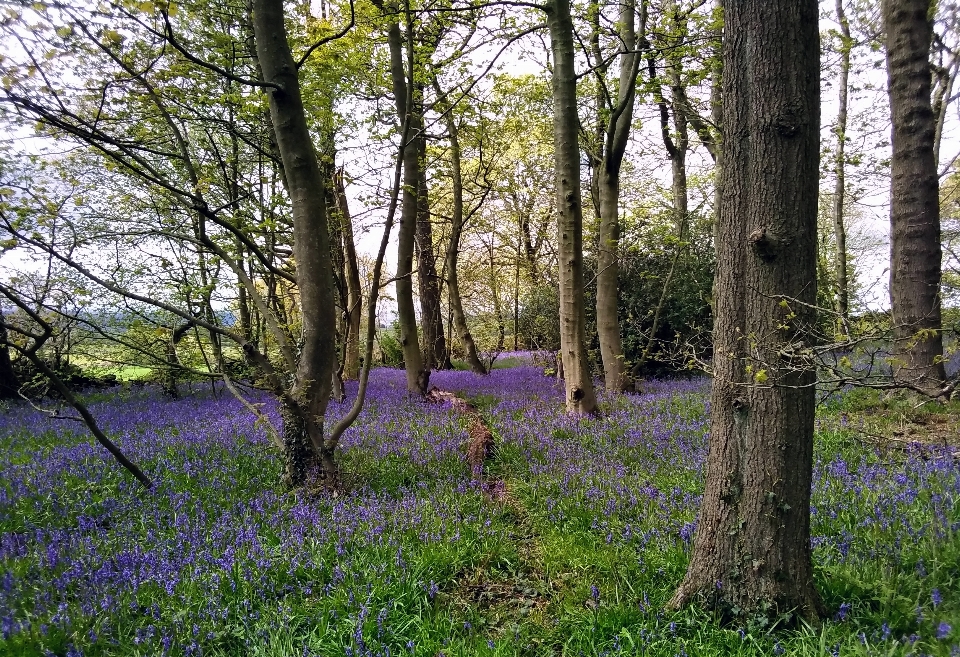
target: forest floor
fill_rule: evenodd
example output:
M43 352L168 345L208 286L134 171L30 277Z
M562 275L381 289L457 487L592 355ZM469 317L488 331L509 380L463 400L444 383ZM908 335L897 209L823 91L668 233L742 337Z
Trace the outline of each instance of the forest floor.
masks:
M817 585L830 613L821 626L785 631L759 621L724 627L695 608L669 614L662 608L685 571L702 486L709 412L707 380L647 381L642 394L602 399L603 415L578 421L565 415L560 385L535 367L519 364L483 377L466 372L435 372L432 383L469 401L493 433L497 445L482 483L475 480L464 456L472 416L447 403L419 403L406 396L402 371L376 369L364 414L345 436L340 460L349 490L335 499L280 487L281 460L261 427L233 397L202 388L175 402L149 388L123 387L91 397L92 410L106 430L158 484L144 493L75 422L52 419L27 406L14 405L0 418L0 655L142 655L383 656L562 655L960 655L960 404L917 404L860 390L821 404L815 453L812 528ZM346 411L356 384L344 404L333 404L329 418ZM271 400L258 398L268 416L278 420Z

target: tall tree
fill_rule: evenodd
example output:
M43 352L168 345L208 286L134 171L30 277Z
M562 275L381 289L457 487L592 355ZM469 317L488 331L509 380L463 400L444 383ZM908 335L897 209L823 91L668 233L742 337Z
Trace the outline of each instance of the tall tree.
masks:
M342 168L335 174L334 187L340 219L343 227L344 275L347 290L346 331L344 350L345 354L343 363L344 377L349 380L359 379L360 363L360 349L361 307L362 295L359 268L352 221L343 176Z
M582 414L595 412L597 403L586 348L586 326L582 243L583 233L579 142L578 137L579 119L577 106L573 27L569 0L551 0L546 6L554 65L552 79L554 110L554 134L557 206L561 351L568 411Z
M323 420L331 392L331 382L335 361L335 318L331 271L331 261L324 179L306 120L300 90L298 72L286 35L282 0L254 0L253 20L258 58L264 81L272 85L268 92L271 119L276 135L292 206L294 233L294 246L302 319L301 347L293 384L284 400L284 444L296 472L301 473L318 454L327 474L334 475L333 453L324 443Z
M837 290L836 295L838 311L842 332L849 337L849 292L845 213L846 215L846 149L849 91L849 76L851 65L851 51L853 44L849 22L844 9L844 0L836 0L836 10L837 20L840 27L840 68L838 84L838 113L835 134L837 142L834 162L836 179L835 184L833 211L834 236L836 241L835 270Z
M422 164L420 144L424 137L423 86L415 84L416 56L413 39L414 22L409 0L405 0L405 34L400 28L397 5L378 5L386 12L395 14L388 17L388 42L390 53L391 79L398 116L401 123L406 123L409 137L402 145L403 169L403 187L398 235L398 259L396 273L397 312L408 392L424 395L429 384L430 368L424 361L420 348L413 294L413 262L419 214Z
M419 181L417 193L416 247L418 286L422 323L424 369L434 369L452 368L447 351L444 333L441 300L440 277L437 272L426 169L427 157L427 144L426 135L423 131L418 137L419 160L418 169ZM419 82L418 97L423 98L423 85Z
M620 233L619 215L620 195L620 175L632 124L637 75L640 59L636 46L636 9L634 0L628 0L620 4L618 26L621 45L619 78L613 90L607 90L603 74L598 76L598 115L599 145L602 152L594 173L599 217L599 241L596 303L597 325L606 390L618 393L626 388L627 381L618 310L619 269L618 256ZM646 1L641 10L643 25L646 17ZM599 8L594 34L599 32ZM599 63L601 54L597 45L595 54Z
M815 325L817 199L819 155L819 60L818 9L816 0L745 0L725 3L723 110L724 141L720 209L717 228L717 275L715 287L714 369L711 427L705 489L688 570L669 604L674 608L699 599L729 615L786 615L814 620L822 606L814 586L810 541L810 497L812 476L815 372L807 354L808 335Z
M444 267L447 281L447 293L453 324L460 339L466 360L472 371L484 375L487 371L479 357L475 341L467 324L461 296L458 267L461 242L465 224L463 172L462 173L462 153L459 130L453 108L448 104L435 76L433 82L438 98L437 107L441 112L445 120L450 146L449 151L452 194L452 211L450 233L446 250Z
M931 0L884 0L882 4L892 128L891 189L891 255L890 278L891 312L895 342L894 376L902 383L928 391L939 390L944 378L940 291L941 255L938 181L934 148L936 120L931 104L931 76L929 54L932 35Z

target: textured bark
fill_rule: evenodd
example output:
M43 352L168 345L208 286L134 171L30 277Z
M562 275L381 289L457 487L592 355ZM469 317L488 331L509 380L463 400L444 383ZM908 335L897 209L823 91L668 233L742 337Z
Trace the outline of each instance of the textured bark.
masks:
M418 162L416 241L417 269L423 340L423 350L424 370L450 368L443 328L443 320L441 303L440 278L437 273L426 171L426 137L422 131L417 140ZM423 98L423 88L418 87L417 97Z
M335 161L336 153L332 141L332 135L326 135L323 139L324 143L319 154L321 172L324 182L324 198L328 213L329 240L331 259L331 270L337 314L335 318L337 353L345 346L348 330L348 291L346 279L346 271L343 218L340 213L335 180ZM325 113L332 112L332 108L326 105L320 110Z
M12 366L12 362L9 354L8 341L8 335L2 311L0 308L0 399L15 399L19 398L19 392L20 384Z
M351 217L343 179L342 169L335 177L335 192L343 229L343 243L345 270L344 276L347 288L347 330L345 338L345 357L343 365L343 377L347 380L358 380L360 365L360 343L359 338L362 310L362 293L357 255Z
M941 257L938 181L934 153L935 119L930 100L931 78L928 55L932 36L932 27L929 20L930 0L886 0L882 3L886 40L888 83L892 120L891 199L891 311L895 342L894 377L902 382L927 390L940 389L944 377L940 295Z
M292 485L304 484L312 464L323 454L328 469L324 470L329 486L336 478L331 455L324 449L323 420L331 392L331 384L335 360L335 308L331 278L331 259L323 177L305 117L296 66L286 37L282 0L255 0L253 13L257 52L264 80L277 86L268 91L271 119L276 136L291 199L294 231L294 252L302 319L302 346L284 412L284 440L287 447L287 477Z
M815 326L817 203L819 156L819 59L818 8L815 0L743 0L725 4L722 198L718 226L711 433L704 494L687 573L668 605L676 608L698 599L728 616L790 616L783 621L816 620L822 605L814 586L810 541L810 501L815 399L815 373L809 361L801 356Z
M612 108L601 136L603 152L595 180L599 217L599 240L596 307L598 335L604 372L605 388L611 392L621 392L628 387L618 311L619 272L618 253L620 234L619 216L620 174L632 123L636 80L640 58L636 52L635 3L631 0L626 0L621 6L619 25L623 51L621 55L616 107Z
M404 43L399 24L393 22L388 29L388 40L391 56L391 77L399 118L408 122L409 137L403 147L403 187L398 235L398 258L396 274L397 310L408 392L422 395L426 393L429 382L430 369L424 365L419 342L415 308L413 298L413 263L417 220L420 158L418 147L418 137L423 133L422 99L409 92L416 90L413 86L408 87L407 74L404 69ZM408 43L407 53L412 72L413 56L412 45ZM408 32L411 27L408 20Z
M586 327L582 246L582 211L576 80L574 61L573 29L569 0L550 0L546 6L554 65L552 80L554 107L554 136L556 171L561 350L562 354L567 410L572 413L584 414L596 411L596 397L586 351Z
M849 294L845 220L845 148L847 125L850 62L852 42L848 20L845 14L842 0L836 0L837 19L840 26L841 50L840 75L838 83L839 103L836 131L837 147L835 158L835 184L833 217L836 252L835 273L837 281L837 308L843 333L849 337Z
M299 486L306 482L310 474L314 473L318 470L319 462L318 455L314 449L309 437L301 410L294 404L285 401L280 404L280 414L282 426L282 438L286 468L285 478L291 485Z

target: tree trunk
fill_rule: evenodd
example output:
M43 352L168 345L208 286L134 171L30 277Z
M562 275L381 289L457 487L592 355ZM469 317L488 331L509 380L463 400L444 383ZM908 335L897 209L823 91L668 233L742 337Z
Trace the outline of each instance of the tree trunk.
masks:
M597 403L586 350L586 326L582 245L582 212L580 160L578 137L579 120L577 106L573 32L569 0L550 0L546 6L554 65L552 80L554 107L554 134L557 198L560 322L561 343L567 411L579 414L594 413Z
M944 379L940 294L941 256L938 181L934 153L935 118L931 106L931 76L928 56L933 29L929 20L930 0L885 0L882 4L886 38L888 81L892 123L891 196L891 272L890 285L892 322L894 333L894 377L903 383L926 390L939 389Z
M347 287L347 327L343 376L347 380L355 380L359 379L360 357L360 342L359 337L362 312L362 291L352 222L341 168L335 178L335 191L343 228L343 241L346 283Z
M619 26L623 52L620 56L620 73L618 87L617 106L611 111L602 136L603 153L596 178L599 215L599 240L596 309L598 334L606 388L610 392L621 392L628 386L618 311L619 266L618 255L620 232L619 218L620 174L633 117L636 80L640 58L636 51L635 6L633 0L626 0L621 6Z
M704 495L687 573L668 605L674 609L698 599L729 617L767 616L815 621L822 609L814 584L810 542L810 502L815 399L815 370L805 352L815 331L817 211L819 168L819 58L818 7L815 0L743 0L725 5L723 123L725 127L721 208L718 222L716 302L711 430Z
M280 414L282 426L282 438L285 462L285 479L291 486L299 486L306 482L308 477L318 470L319 462L318 455L311 442L301 410L295 405L283 400L280 405Z
M167 363L167 368L162 373L162 388L164 393L174 399L179 399L179 391L177 386L178 376L178 370L181 366L177 351L177 347L179 343L190 329L195 325L191 322L186 322L172 330L170 338L166 343L165 348L165 355Z
M488 245L489 265L489 282L491 293L492 302L494 307L494 315L497 323L498 337L496 348L496 352L503 352L505 345L505 324L500 292L500 287L498 283L498 274L496 266L494 247L492 239Z
M398 23L392 22L388 29L388 39L391 56L391 76L398 114L402 122L406 116L409 124L409 137L403 147L403 187L398 236L398 258L396 276L397 311L408 392L421 395L425 394L429 383L430 369L425 367L420 348L413 295L413 262L418 212L418 191L420 185L418 138L423 131L422 98L417 98L409 92L415 89L415 85L408 85L407 74L404 69L403 56L406 49L412 76L414 60L411 38L408 34L408 47L404 50L403 37ZM408 19L408 33L412 29L412 21Z
M453 195L453 208L451 224L451 231L446 252L447 294L454 325L464 350L466 360L472 371L484 375L486 371L479 357L474 339L467 325L459 287L458 270L458 258L464 222L463 182L462 178L461 151L458 128L451 107L442 107L449 137ZM440 90L435 78L434 83L439 97Z
M833 213L836 248L835 274L837 281L837 310L839 315L841 332L849 338L849 294L845 220L845 148L847 125L847 114L849 90L849 77L852 42L848 20L845 14L842 0L836 0L836 10L838 22L840 26L841 54L839 86L839 106L836 130L837 148L835 159L835 172L836 176Z
M311 466L322 455L330 467L323 472L330 486L335 480L336 474L331 455L324 450L323 419L331 392L331 383L335 361L335 307L331 282L331 260L323 178L304 113L297 71L286 36L282 0L254 0L254 24L258 57L264 81L277 86L268 90L271 119L275 131L292 204L294 239L293 245L302 318L302 346L284 412L284 439L286 447L287 476L291 484L300 485L305 482Z
M436 267L426 171L426 135L421 131L418 141L418 177L417 200L416 245L418 268L418 278L423 336L424 369L442 369L448 366L448 358L443 327L443 321L440 294L440 280ZM422 98L423 89L421 85L418 89L418 96Z
M8 335L2 309L0 307L0 399L20 399L19 392L20 384L13 369L8 346Z

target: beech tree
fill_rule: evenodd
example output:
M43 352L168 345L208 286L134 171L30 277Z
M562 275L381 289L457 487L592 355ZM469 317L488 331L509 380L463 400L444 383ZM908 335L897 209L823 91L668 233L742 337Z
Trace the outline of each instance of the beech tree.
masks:
M790 616L813 621L823 608L813 583L810 538L810 500L813 454L815 372L809 354L810 332L815 328L817 213L820 108L818 10L815 0L746 0L725 3L723 53L723 146L717 238L717 259L711 428L705 488L688 571L668 605L674 609L698 599L730 616Z
M605 60L599 46L600 18L601 7L594 7L594 58L597 69L597 146L601 151L594 154L594 184L599 221L596 306L598 335L604 372L604 381L607 391L622 392L627 386L626 368L618 310L620 224L619 226L620 176L631 128L640 58L636 41L636 8L634 0L627 0L620 5L618 21L620 49L619 76L616 84L609 89L604 78L607 66L600 64ZM641 32L645 31L647 11L646 2L641 2Z
M930 0L884 0L882 4L892 128L891 189L891 255L890 278L891 317L894 334L894 375L898 382L927 391L938 391L944 380L940 292L941 262L939 192L934 143L937 123L931 104L931 76L929 54L932 35Z
M561 353L568 411L581 414L594 412L597 404L586 348L586 322L584 298L583 229L577 99L573 28L569 0L551 0L546 6L554 66L552 76L554 108L554 138L557 204Z
M423 93L424 85L416 82L417 70L422 76L422 64L418 59L414 46L414 20L409 0L405 0L403 11L395 4L380 3L382 10L389 15L387 34L390 53L390 72L397 113L400 122L406 124L408 137L401 145L403 156L403 188L398 237L398 261L396 273L397 312L408 392L424 395L429 384L432 357L425 359L421 352L413 294L414 252L418 237L417 228L425 200L426 186L422 169L425 164L425 147ZM400 17L404 17L405 29L401 30Z

